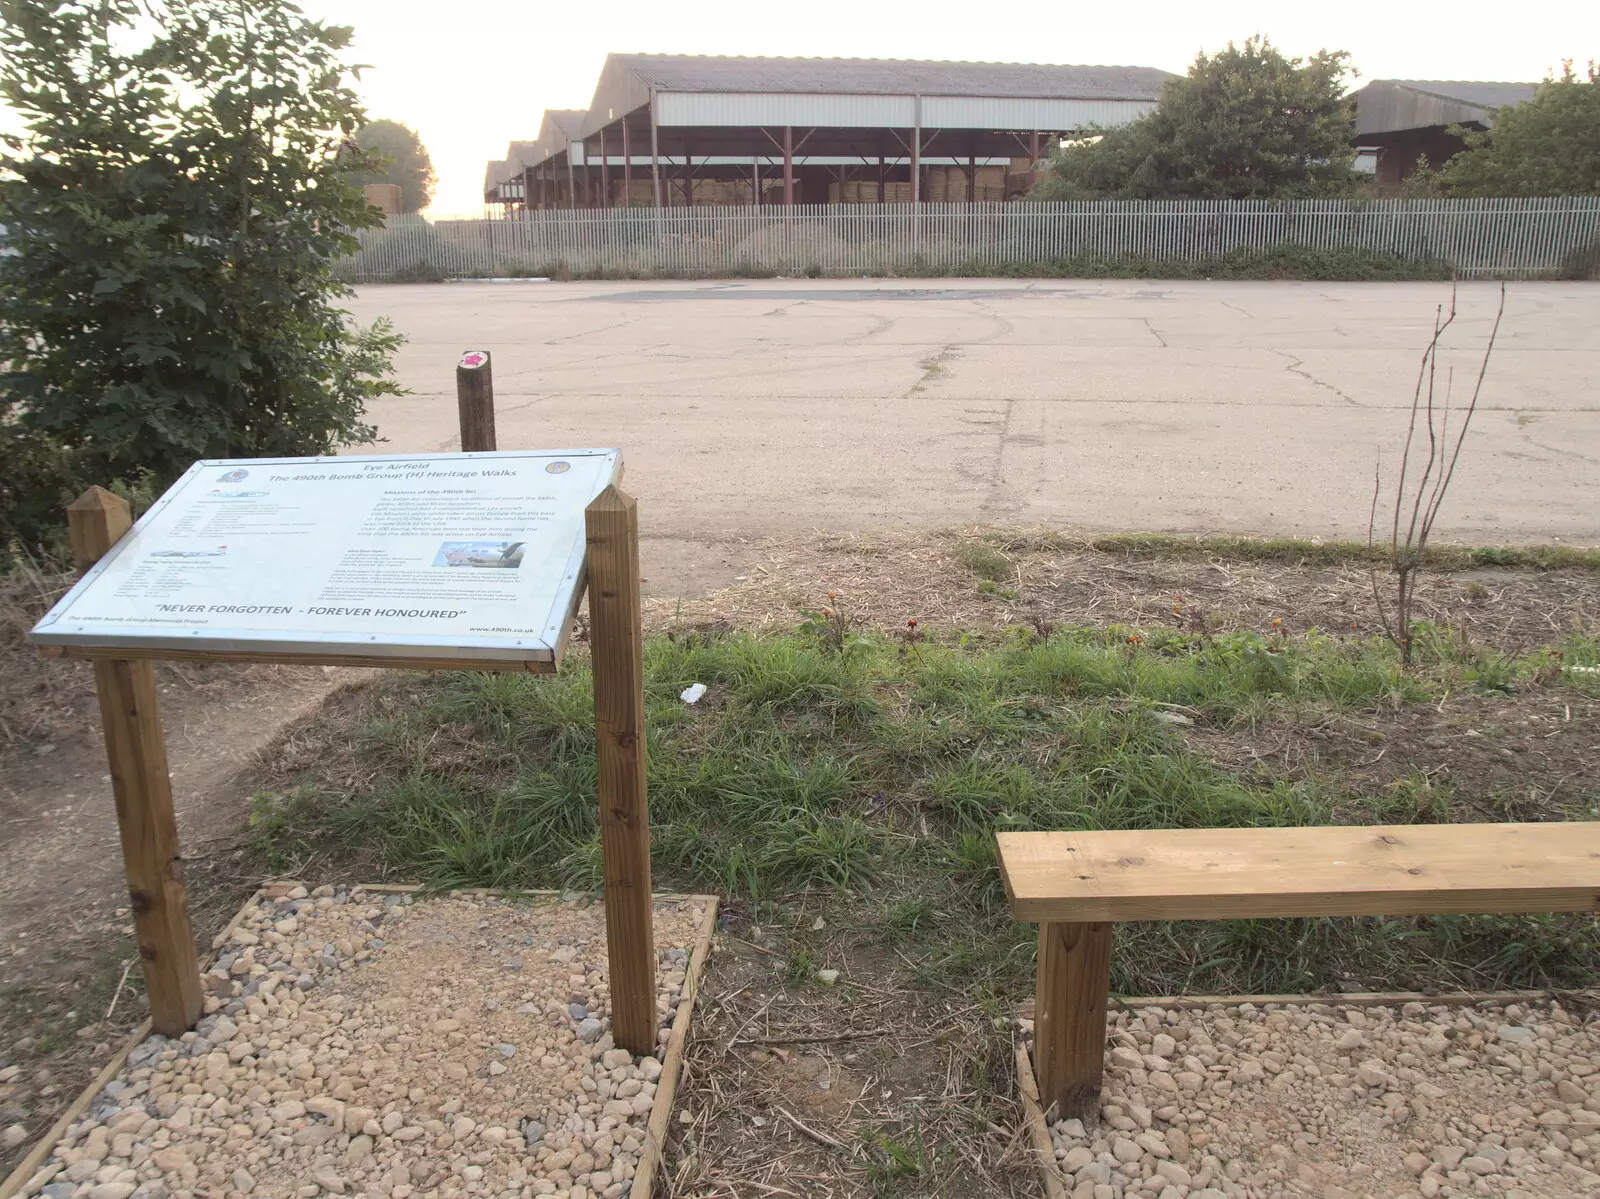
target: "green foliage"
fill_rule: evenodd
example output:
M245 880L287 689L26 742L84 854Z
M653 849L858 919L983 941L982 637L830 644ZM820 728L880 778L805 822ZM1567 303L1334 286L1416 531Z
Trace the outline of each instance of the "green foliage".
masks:
M1455 693L1479 659L1444 633L1419 675L1400 671L1395 649L1383 640L1166 632L1075 628L980 645L925 642L908 654L897 640L868 637L848 656L819 647L812 635L652 638L645 647L647 754L654 868L660 890L713 890L763 903L869 894L878 937L907 954L921 986L1000 995L1024 985L1030 929L1012 927L995 857L995 831L1017 829L1168 828L1444 821L1471 797L1416 771L1353 794L1330 772L1289 779L1265 767L1222 766L1205 751L1215 732L1265 721L1324 724L1334 712L1390 711ZM448 673L391 681L360 749L357 790L294 788L255 801L252 840L273 871L286 874L330 852L373 858L360 865L442 886L597 887L600 877L591 677L581 666L554 677ZM1272 920L1119 926L1114 986L1123 993L1291 991L1348 982L1348 972L1401 987L1450 979L1463 986L1542 985L1585 977L1600 945L1600 923L1586 916L1538 922ZM1574 637L1518 663L1518 678L1544 668L1550 686L1577 686L1548 663L1600 661L1595 639ZM1505 794L1485 815L1506 819L1549 818L1547 799ZM799 946L785 969L796 983L813 977L819 952ZM677 697L694 680L710 689L692 708ZM1563 809L1580 820L1594 817L1581 795Z
M1354 109L1345 95L1345 78L1350 70L1348 52L1322 50L1307 59L1285 57L1266 37L1256 36L1213 55L1199 54L1186 76L1165 83L1157 110L1130 124L1098 132L1098 138L1059 151L1031 199L1299 198L1348 195L1359 187L1362 178L1353 170Z
M400 212L416 213L427 207L431 200L435 182L435 174L430 155L415 131L400 122L384 119L363 125L355 137L356 144L364 150L381 157L383 161L377 169L355 172L350 179L356 184L387 183L399 185L401 192Z
M1356 281L1450 280L1452 269L1442 260L1406 257L1395 253L1357 248L1309 247L1287 243L1269 248L1239 248L1192 258L1172 258L1130 254L1110 256L1086 254L1043 262L1014 263L997 266L987 261L938 271L939 276L1046 278L1115 278Z
M1591 62L1584 76L1576 73L1568 61L1560 77L1547 79L1531 100L1496 110L1490 131L1452 128L1467 147L1436 170L1424 169L1415 176L1408 194L1437 194L1466 197L1499 196L1559 196L1600 194L1600 65Z
M341 148L362 122L361 109L342 61L351 31L308 19L285 0L241 6L219 0L171 0L153 7L126 0L0 0L0 93L24 125L0 151L0 218L10 251L0 260L0 544L44 545L57 533L62 502L90 482L160 490L199 457L315 455L372 435L361 418L366 401L397 390L385 377L397 339L384 324L354 330L334 302L349 291L331 278L331 263L356 245L351 232L377 219L345 176L370 160Z

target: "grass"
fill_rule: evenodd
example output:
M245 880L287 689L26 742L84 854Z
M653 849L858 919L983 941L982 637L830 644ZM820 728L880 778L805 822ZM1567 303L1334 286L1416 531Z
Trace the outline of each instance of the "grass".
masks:
M1300 565L1388 565L1388 547L1357 541L1212 535L1188 536L1169 534L1113 534L1079 538L1043 532L1020 535L994 533L968 537L957 554L979 552L966 547L990 546L997 551L1016 550L1054 551L1087 548L1096 552L1143 559L1258 561ZM1485 568L1600 571L1600 549L1553 545L1459 547L1433 544L1424 551L1422 559L1426 565L1444 571Z
M993 832L1002 829L1232 827L1449 818L1450 796L1426 777L1404 778L1366 795L1335 794L1334 779L1227 769L1195 749L1183 720L1225 730L1289 716L1314 723L1336 712L1391 712L1475 687L1488 696L1516 686L1588 687L1548 668L1549 650L1491 662L1438 630L1424 640L1421 673L1402 673L1386 643L1321 636L1204 635L1111 627L1009 632L978 643L918 644L853 636L831 644L814 635L654 637L645 648L649 781L658 886L709 890L778 908L806 896L865 906L929 986L955 986L971 996L1017 994L1029 965L1031 930L1009 922L995 866ZM368 785L342 791L308 780L256 798L252 842L268 869L290 871L316 853L375 857L381 869L438 885L597 887L600 879L590 681L582 664L550 679L484 673L402 678L358 735ZM1356 977L1413 987L1432 977L1478 986L1566 985L1590 978L1600 940L1593 918L1280 921L1122 926L1114 984L1123 993L1290 991L1339 986ZM786 974L808 978L817 964L797 941ZM1594 661L1596 644L1574 638L1563 661ZM699 705L683 705L677 694L694 681L709 687Z

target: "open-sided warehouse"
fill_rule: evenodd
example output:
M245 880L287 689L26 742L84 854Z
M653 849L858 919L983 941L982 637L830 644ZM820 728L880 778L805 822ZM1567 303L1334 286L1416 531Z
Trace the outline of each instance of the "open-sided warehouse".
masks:
M1168 73L1153 68L890 60L763 58L614 54L607 57L589 111L549 110L535 143L513 143L503 168L486 176L485 202L512 208L783 204L850 202L992 201L1012 198L1028 189L1035 164L1062 137L1129 122L1152 109Z

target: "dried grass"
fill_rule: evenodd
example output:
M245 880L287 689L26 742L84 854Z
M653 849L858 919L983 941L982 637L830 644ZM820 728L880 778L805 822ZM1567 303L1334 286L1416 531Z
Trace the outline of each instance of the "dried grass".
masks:
M1277 618L1290 633L1316 629L1340 635L1381 635L1371 596L1370 564L1356 552L1269 556L1209 550L1200 540L1186 553L1132 539L1072 539L1057 534L966 529L935 533L782 537L763 543L746 574L729 587L698 600L647 599L645 622L654 629L722 623L756 631L793 628L802 611L825 604L830 593L865 627L893 632L915 618L924 629L978 631L1016 625L1119 625L1271 631ZM1523 649L1600 625L1600 572L1590 569L1544 570L1522 566L1424 570L1417 580L1416 614L1504 651ZM965 564L994 560L972 553L975 544L987 547L1011 562L1013 578L998 582Z
M748 1195L845 1196L888 1194L1000 1197L1034 1194L1036 1174L1016 1105L1010 1028L987 1017L978 1004L946 1001L901 984L892 953L882 969L852 968L837 989L785 986L773 974L779 951L726 937L713 962L716 986L695 1018L667 1172L668 1194L719 1199Z
M45 612L71 587L77 573L63 562L44 559L24 559L0 575L0 745L9 746L52 738L80 725L94 705L93 674L88 664L46 661L26 640L27 633Z

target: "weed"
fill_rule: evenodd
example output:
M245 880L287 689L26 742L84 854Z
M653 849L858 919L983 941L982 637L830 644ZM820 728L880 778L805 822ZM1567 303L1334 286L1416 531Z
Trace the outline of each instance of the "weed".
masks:
M886 924L892 930L898 933L912 933L933 919L933 907L927 901L915 898L899 900L891 906L886 916Z
M829 605L815 610L802 610L803 621L798 629L801 633L811 636L823 650L841 656L865 646L865 640L853 631L860 626L860 620L851 615L835 593L828 593Z
M994 584L1013 578L1015 574L1014 564L1003 552L981 541L969 540L958 544L954 552L957 561L979 579Z
M1505 285L1501 283L1499 304L1470 397L1460 416L1453 444L1449 438L1450 395L1453 372L1449 372L1436 410L1437 367L1441 338L1457 318L1456 297L1453 288L1447 315L1442 306L1436 312L1433 334L1423 353L1411 404L1408 428L1401 448L1393 501L1387 565L1395 577L1393 605L1385 604L1375 566L1371 574L1372 594L1385 634L1400 650L1402 667L1410 668L1413 658L1413 613L1417 570L1422 566L1431 531L1446 495L1475 411L1505 309ZM1381 465L1375 466L1373 495L1368 531L1368 545L1374 549L1382 478ZM1417 463L1412 462L1413 443L1420 453L1424 442L1417 436L1419 416L1426 436L1426 457ZM1408 492L1408 472L1417 474Z
M783 972L786 981L792 985L801 985L814 979L818 966L816 960L809 950L803 947L797 947L788 954L783 965Z

